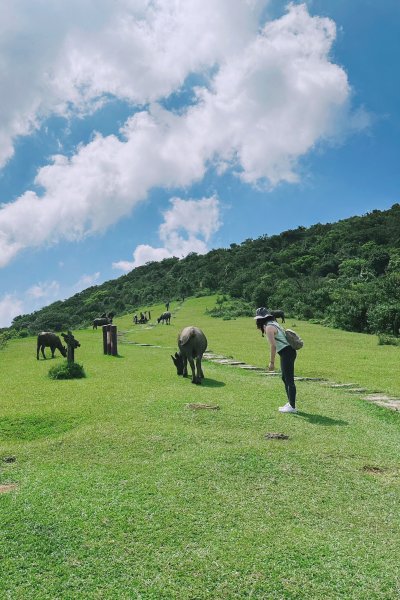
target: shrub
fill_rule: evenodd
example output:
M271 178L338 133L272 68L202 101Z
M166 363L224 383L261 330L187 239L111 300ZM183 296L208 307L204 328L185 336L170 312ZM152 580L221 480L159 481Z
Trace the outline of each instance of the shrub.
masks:
M6 347L7 343L11 337L12 337L10 332L9 331L5 331L1 333L0 334L0 349L4 349Z
M361 289L355 288L348 289L343 288L336 295L331 305L327 309L326 314L329 324L334 327L348 331L363 332L368 332L367 313L370 302L367 296L363 293Z
M50 369L48 374L51 379L59 380L70 379L84 378L86 375L82 365L75 363L69 363L65 360L62 364L56 365Z
M378 345L387 345L400 346L400 339L390 335L384 334L379 334L378 339Z
M399 336L400 332L400 302L392 302L390 303L385 303L372 306L368 311L368 321L371 331L383 334L383 333L390 334L393 336Z

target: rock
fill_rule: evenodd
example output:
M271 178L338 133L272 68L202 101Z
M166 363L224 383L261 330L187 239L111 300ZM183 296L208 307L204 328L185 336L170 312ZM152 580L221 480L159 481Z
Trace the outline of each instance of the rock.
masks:
M220 410L220 407L217 405L210 405L198 403L190 403L185 406L189 409L196 410L202 409L215 410Z
M269 432L265 434L265 438L268 439L275 439L284 440L289 439L289 436L285 434L281 433Z
M13 456L2 457L2 461L9 464L9 463L13 463L16 462L16 458L17 457Z

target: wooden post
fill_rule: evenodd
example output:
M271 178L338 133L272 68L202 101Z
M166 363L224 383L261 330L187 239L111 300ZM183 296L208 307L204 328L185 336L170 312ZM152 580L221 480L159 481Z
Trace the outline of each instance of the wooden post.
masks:
M104 354L108 354L107 347L107 329L108 325L104 325L102 326L103 334L103 350Z
M109 323L107 326L107 354L110 355L111 355L111 326Z
M111 353L114 357L118 355L117 344L117 326L115 325L110 325L110 329L111 347Z
M104 354L109 355L118 356L117 343L117 326L109 324L107 325L103 325L102 330L103 328L103 350Z
M67 334L61 333L63 334L61 334L65 341L67 345L67 362L70 364L74 362L74 352L75 348L79 347L80 343L75 339L71 331L68 330Z

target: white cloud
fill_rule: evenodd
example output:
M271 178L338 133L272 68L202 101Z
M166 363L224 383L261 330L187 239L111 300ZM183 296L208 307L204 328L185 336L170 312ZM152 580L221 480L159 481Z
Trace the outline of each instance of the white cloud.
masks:
M92 274L84 274L73 284L62 288L59 282L54 280L52 281L40 282L19 293L8 294L0 298L0 327L9 327L13 319L17 316L23 314L27 314L40 309L54 302L71 296L99 282L100 278L100 272L96 272Z
M260 11L267 1L244 2L240 0L126 0L70 0L66 2L19 0L3 0L0 28L0 53L2 57L0 84L2 92L2 104L0 118L0 165L12 155L15 136L30 134L49 114L71 115L76 111L83 112L93 110L109 94L141 104L166 96L179 87L189 73L207 68L242 48L257 29Z
M147 245L138 245L133 254L133 261L120 261L113 263L113 268L121 270L125 272L151 261L159 261L174 256L183 257L192 251L202 255L208 251L207 243L211 237L221 227L219 200L215 196L198 200L191 199L187 200L175 197L170 200L172 208L164 213L164 221L159 228L159 236L164 246L157 248Z
M48 34L56 52L49 66L39 50L35 68L26 81L40 79L34 94L28 85L26 93L29 109L19 106L18 94L9 99L2 126L9 139L14 108L25 128L38 120L42 114L89 109L90 104L108 92L141 104L151 100L151 105L129 119L121 131L123 138L97 135L87 146L80 146L73 157L55 156L52 163L40 169L35 182L45 190L41 198L31 190L0 209L0 267L5 265L24 248L55 243L61 239L75 240L103 230L128 214L154 187L184 188L201 179L211 163L221 169L234 168L243 180L254 186L264 182L274 186L282 181L296 182L296 162L321 141L336 135L347 113L350 90L345 71L330 61L329 53L335 37L335 26L332 20L310 16L305 5L290 5L287 14L258 30L260 10L267 2L234 0L156 0L150 3L144 0L118 0L113 9L107 1L73 0L64 23ZM176 114L162 108L156 101L179 87L189 73L213 69L215 73L208 86L197 89L197 103ZM199 252L206 245L187 229L189 237L183 240L173 234L167 243L185 253L190 245L197 245ZM46 25L63 11L59 6L50 10ZM16 19L19 30L12 40L18 39L27 26ZM27 0L18 0L18 17L27 7ZM138 251L138 259L152 252L145 246ZM162 256L162 249L152 249L153 256ZM84 24L89 16L93 16L93 22Z
M41 283L36 284L27 290L26 294L31 297L37 299L55 299L58 295L60 288L60 284L56 281L47 282Z
M155 248L148 245L138 245L133 254L133 261L129 261L123 260L112 263L112 268L127 272L134 268L145 264L148 262L159 261L172 256L168 250L164 248Z
M14 317L28 312L36 310L59 299L60 295L60 283L54 280L53 281L41 282L34 285L19 294L14 293L5 295L0 300L0 327L9 327Z
M164 213L164 222L160 227L160 238L169 247L174 247L171 238L176 235L179 230L184 230L191 236L200 235L204 237L205 241L209 241L210 237L217 231L221 225L219 215L219 203L217 198L214 196L209 198L203 198L199 200L190 199L186 200L176 197L171 199L172 209Z
M0 327L8 327L11 323L12 319L23 312L23 302L14 295L8 294L0 298Z
M94 272L96 273L82 275L78 281L72 286L71 291L75 293L79 292L98 283L100 279L100 272Z

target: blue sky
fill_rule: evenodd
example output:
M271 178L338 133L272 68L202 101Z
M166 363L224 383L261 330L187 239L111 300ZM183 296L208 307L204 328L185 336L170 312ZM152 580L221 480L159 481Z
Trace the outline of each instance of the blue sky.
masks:
M292 228L333 221L379 209L386 209L399 201L400 113L398 67L400 56L400 3L396 0L342 0L287 4L272 0L182 0L177 2L136 0L73 0L55 5L49 0L43 0L32 20L30 0L6 3L0 37L2 106L0 113L0 327L9 325L13 317L118 276L147 261L200 252Z

